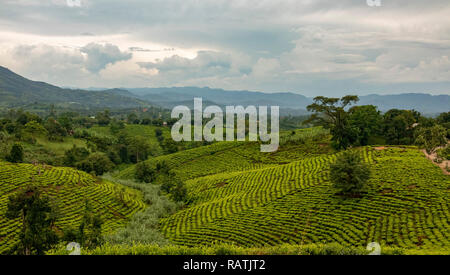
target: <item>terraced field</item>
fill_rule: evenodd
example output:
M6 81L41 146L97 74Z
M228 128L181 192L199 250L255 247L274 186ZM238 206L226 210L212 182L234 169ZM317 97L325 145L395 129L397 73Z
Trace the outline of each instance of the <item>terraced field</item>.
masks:
M280 147L278 151L271 153L260 153L260 144L255 142L219 142L208 146L204 146L167 155L151 158L148 162L158 162L165 161L172 170L181 178L186 180L219 173L241 171L256 169L275 166L281 164L286 164L304 157L315 156L331 152L329 148L326 144L320 142L310 143L302 143L296 142L291 144L287 142ZM134 177L135 170L133 166L120 172L116 176L122 179L130 179ZM289 138L299 138L303 135L310 136L314 130L296 130L296 137L289 134ZM328 142L327 137L322 142Z
M450 247L450 178L425 158L418 149L389 148L385 150L376 150L370 147L358 149L365 161L371 164L372 174L366 194L359 198L346 198L339 196L328 179L328 166L337 157L332 154L299 154L296 161L283 164L255 167L199 177L186 177L189 194L193 202L188 207L161 221L161 228L166 237L178 245L196 246L217 243L231 243L247 247L288 244L329 243L336 242L343 245L355 246L364 246L373 241L390 246L418 249L441 249ZM232 148L225 151L230 152L240 147ZM202 170L209 170L210 166L205 166ZM229 159L230 164L237 159ZM198 170L197 175L203 174Z
M19 224L19 220L10 220L5 217L5 213L9 196L21 188L29 184L38 186L44 194L48 195L59 208L60 216L56 223L57 230L77 226L80 222L85 200L89 200L91 206L96 213L100 214L104 224L102 229L104 233L110 233L119 227L124 225L128 218L133 215L136 211L143 209L145 206L141 199L141 194L135 190L127 189L106 181L100 181L86 173L69 168L60 168L48 166L25 164L13 164L0 161L0 254L4 253L17 242L17 235L20 231Z

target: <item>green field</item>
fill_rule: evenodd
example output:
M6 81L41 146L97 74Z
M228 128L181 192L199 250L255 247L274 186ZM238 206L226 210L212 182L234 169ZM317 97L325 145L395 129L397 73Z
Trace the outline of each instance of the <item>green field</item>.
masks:
M185 245L206 245L219 242L231 243L248 247L269 245L311 243L337 243L352 246L365 246L368 242L376 241L384 245L408 248L444 248L450 246L449 205L450 179L415 149L392 149L377 151L368 147L360 151L366 161L372 164L373 175L367 194L360 198L340 198L328 180L328 166L335 156L329 155L310 157L284 165L241 172L217 174L188 181L189 194L194 202L187 208L161 221L162 229L166 236L176 244Z
M151 143L158 143L155 133L155 129L161 129L164 137L169 139L170 135L170 128L150 125L141 125L127 124L124 129L120 130L127 134L133 136L141 136L147 139ZM106 126L95 126L87 130L90 134L109 137L113 139L115 138L115 134L111 133L110 127Z
M46 195L50 197L53 204L58 208L60 216L56 223L57 231L60 232L66 228L78 226L81 219L85 201L88 200L94 212L100 215L104 223L102 229L104 234L110 233L124 225L128 219L136 212L143 209L145 205L142 201L140 193L135 190L129 189L124 190L122 186L105 181L101 181L83 172L68 168L62 168L39 165L35 166L30 164L13 164L0 161L0 254L7 252L18 241L17 235L20 230L20 219L10 220L5 217L5 213L9 196L29 184L36 186ZM119 191L124 193L123 200L119 195Z
M342 197L329 181L329 168L339 154L329 146L330 137L327 131L316 128L282 132L279 151L261 154L259 142L219 142L171 154L152 157L146 162L163 162L185 183L188 193L188 203L175 213L161 218L159 222L159 231L173 244L167 248L146 244L136 244L132 246L107 244L84 254L308 254L366 254L365 246L372 241L380 243L386 254L449 254L450 240L450 179L416 147L360 147L354 149L370 167L372 174L365 192L359 197ZM108 234L120 227L137 211L145 207L140 192L128 189L126 204L118 200L119 185L97 179L75 169L37 166L2 162L0 166L1 199L0 208L0 253L5 251L14 244L18 230L18 221L10 221L1 216L5 210L7 197L20 187L31 182L39 186L61 206L63 217L56 223L59 229L76 225L80 220L83 200L88 197L105 220L104 233ZM128 133L156 140L152 126L129 125L125 128ZM125 165L111 175L118 179L134 179L136 165ZM109 135L107 127L94 127L89 130L104 135ZM65 254L63 248L50 253Z
M356 149L371 168L372 176L365 194L359 198L346 198L339 196L329 180L329 166L337 156L323 140L304 143L293 137L294 142L286 142L274 153L259 153L259 143L224 142L151 159L149 161L166 161L171 169L186 182L190 203L186 208L162 220L160 224L163 234L176 245L193 247L223 244L232 244L244 247L258 247L326 243L334 243L354 247L365 247L368 243L376 241L385 246L413 249L442 251L450 246L450 210L450 178L431 162L415 147L377 149L373 147L364 147ZM122 178L133 178L134 166L120 172L118 176Z
M208 146L204 146L168 155L161 156L149 159L148 162L160 162L164 161L181 179L186 180L219 173L250 170L279 165L289 163L308 156L315 156L328 153L332 150L328 146L329 138L327 130L324 132L316 128L312 128L307 130L297 130L293 132L284 132L281 136L281 145L277 152L269 153L260 153L260 144L256 142L218 142ZM129 179L134 177L135 170L134 165L117 173L116 177L123 179ZM317 141L311 141L312 137L317 137Z

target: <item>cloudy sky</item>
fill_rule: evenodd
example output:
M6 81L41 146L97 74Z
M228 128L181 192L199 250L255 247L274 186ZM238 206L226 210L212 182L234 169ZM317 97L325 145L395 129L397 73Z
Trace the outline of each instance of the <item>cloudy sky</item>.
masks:
M297 92L308 96L381 93L422 92L437 94L450 94L450 0L381 0L381 7L369 6L366 0L126 0L0 0L0 64L26 77L62 86L77 87L151 87L194 86L271 92L284 91Z

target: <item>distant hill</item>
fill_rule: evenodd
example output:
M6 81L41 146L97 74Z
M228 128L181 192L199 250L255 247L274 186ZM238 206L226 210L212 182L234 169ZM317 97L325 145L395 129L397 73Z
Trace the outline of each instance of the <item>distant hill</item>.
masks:
M202 97L204 102L207 101L213 102L220 106L233 105L265 105L280 106L281 114L293 114L297 115L306 114L306 107L312 103L313 99L299 94L289 93L268 93L244 91L228 91L220 89L189 87L174 87L170 88L133 88L127 90L143 99L148 100L164 107L168 108L188 102L192 102L194 97ZM375 105L383 112L393 108L404 109L414 109L425 114L433 114L450 111L450 95L438 95L405 93L396 95L378 95L374 94L365 96L361 96L358 105Z
M378 95L374 94L360 97L359 105L373 105L378 106L381 111L386 111L393 108L402 109L414 109L422 113L426 114L430 114L446 112L450 111L450 95L438 95L422 94L406 93L408 94L388 95Z
M91 88L87 90L62 88L42 82L32 81L12 72L8 69L0 66L0 107L17 107L35 103L51 103L66 108L74 107L78 109L101 108L132 108L140 106L158 106L169 109L179 105L185 105L192 108L194 97L202 97L205 106L216 105L223 107L229 105L240 105L244 106L253 105L263 105L280 106L280 115L303 115L307 114L306 108L314 99L302 95L288 92L278 93L269 93L246 91L230 91L219 89L192 87L146 88L125 88L107 89ZM450 111L450 95L438 95L405 93L396 95L380 95L376 94L361 96L358 105L376 105L382 112L393 108L404 109L414 109L424 114L430 115Z
M245 91L228 91L221 89L190 87L174 87L172 88L144 88L126 89L129 91L140 96L140 98L145 99L165 105L173 105L173 102L192 101L194 97L202 97L204 101L209 101L217 103L219 105L241 105L245 106L250 105L269 105L280 106L281 108L302 109L306 109L306 106L312 102L312 100L302 95L291 93L268 93Z
M151 104L144 100L137 98L127 91L117 89L102 91L91 91L76 89L65 89L42 82L33 81L25 78L13 72L6 68L0 66L0 107L17 107L36 102L41 103L63 104L65 106L73 106L79 108L93 108L97 107L120 108L126 108L140 106L147 106Z

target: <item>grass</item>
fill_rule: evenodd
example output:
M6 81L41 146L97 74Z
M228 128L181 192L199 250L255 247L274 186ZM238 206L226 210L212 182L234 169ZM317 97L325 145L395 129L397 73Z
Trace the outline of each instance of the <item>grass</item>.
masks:
M81 139L77 139L72 137L65 137L63 142L56 142L48 141L48 139L44 138L37 138L37 142L36 146L41 146L52 152L57 155L64 155L65 151L71 149L75 144L77 147L81 147L86 148L86 141Z
M349 247L336 244L321 244L293 245L285 244L278 246L250 248L226 244L211 246L204 246L192 247L169 245L170 246L146 245L139 244L131 245L112 245L108 244L92 250L81 250L81 255L366 255L370 252L363 247ZM448 249L439 250L407 249L392 247L381 247L381 255L428 255L432 254L439 255L446 255L450 254ZM69 252L63 247L51 251L47 254L54 255L67 255Z

